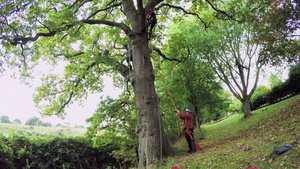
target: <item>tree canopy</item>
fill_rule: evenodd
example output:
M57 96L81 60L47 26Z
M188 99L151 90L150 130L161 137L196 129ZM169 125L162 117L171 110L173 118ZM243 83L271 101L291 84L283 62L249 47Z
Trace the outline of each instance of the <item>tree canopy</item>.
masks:
M0 122L3 123L11 123L11 121L10 121L8 116L4 115L0 117Z

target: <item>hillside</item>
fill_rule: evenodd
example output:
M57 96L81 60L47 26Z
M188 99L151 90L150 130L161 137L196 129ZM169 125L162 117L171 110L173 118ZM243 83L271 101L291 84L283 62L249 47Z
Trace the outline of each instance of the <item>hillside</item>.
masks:
M299 152L300 146L298 142L299 136L300 122L300 95L298 95L273 105L254 111L252 116L246 119L244 119L242 114L234 116L215 124L204 126L201 131L196 131L195 136L199 140L200 136L205 136L205 139L196 142L200 144L200 150L193 154L186 154L186 146L183 139L178 142L175 146L177 151L176 155L167 159L164 163L157 163L156 165L152 165L151 168L168 168L177 167L181 169L191 168L204 169L225 169L244 169L252 167L258 167L261 169L270 168L274 169L295 168L300 168ZM274 150L274 146L278 147L285 143L293 143L293 148L285 153L276 158L269 157Z

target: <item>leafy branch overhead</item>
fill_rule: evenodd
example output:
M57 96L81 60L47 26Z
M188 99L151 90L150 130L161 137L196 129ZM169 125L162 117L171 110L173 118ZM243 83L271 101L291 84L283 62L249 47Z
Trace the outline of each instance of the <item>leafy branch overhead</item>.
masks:
M86 82L87 71L89 73L89 63L91 67L103 65L108 66L112 66L111 70L116 69L124 77L128 77L128 70L125 65L120 62L121 58L117 57L121 49L114 48L115 44L123 45L127 41L126 37L139 32L134 31L135 26L127 22L139 12L144 10L141 2L137 1L137 8L130 11L134 13L125 13L124 9L130 7L130 1L109 1L100 3L91 1L77 1L73 2L54 1L37 2L33 1L14 3L8 1L3 3L0 7L3 11L0 16L0 22L2 30L0 39L3 45L8 47L8 43L17 48L5 52L12 52L16 54L20 52L21 56L22 64L29 68L27 62L36 61L41 57L48 56L48 60L54 61L61 58L71 63L68 67L79 67L74 69L80 72L73 82L67 82L64 84L73 84L72 90L60 90L69 92L58 92L62 95L58 98L52 97L58 99L53 104L57 113L62 112L65 107L71 102L72 98L80 98L79 91L86 92L88 87L84 90L80 90L75 92L82 82ZM195 16L203 23L205 28L207 28L206 24L196 12L192 12L172 3L168 4L160 0L148 2L144 9L155 8L157 10L164 8L168 10L173 9L178 9L186 14ZM167 57L159 48L155 47L154 50L163 58L167 60L179 62L186 59L185 57L181 59ZM50 95L56 96L59 95L55 91L51 92L47 90ZM105 50L109 50L109 55L101 55ZM8 57L4 59L8 62L12 58ZM98 69L99 73L106 70ZM101 56L101 60L94 61ZM80 68L82 64L87 68ZM38 96L47 94L40 91L44 94L36 95ZM74 45L79 47L75 50ZM73 76L78 73L73 72ZM65 75L67 80L69 75ZM54 107L48 109L54 110ZM17 60L12 61L17 63ZM159 6L155 7L158 3Z
M123 48L115 48L115 43L119 46L128 42L128 37L138 33L142 33L140 28L128 21L135 19L137 15L145 15L144 11L150 8L155 9L162 21L172 16L167 14L173 10L182 12L183 15L191 15L196 17L204 27L205 31L210 26L212 21L202 14L201 7L211 7L217 19L232 20L242 23L249 19L258 24L262 22L268 22L268 20L257 21L253 16L255 13L250 15L249 12L259 11L259 15L264 14L261 8L251 8L247 9L248 6L244 6L245 10L240 9L236 7L242 5L224 5L208 0L196 2L192 0L190 9L185 9L182 4L175 2L166 3L162 0L153 0L148 2L145 6L141 1L137 1L136 8L132 5L133 1L120 1L116 0L110 1L96 2L88 0L83 1L77 0L72 2L61 1L47 1L41 2L29 1L14 3L7 1L0 5L1 13L0 18L1 34L0 39L2 44L8 48L6 52L1 51L2 56L6 53L14 53L18 55L23 65L28 66L27 62L35 61L44 55L49 56L49 60L54 60L61 56L66 60L72 63L82 64L82 60L86 63L96 63L95 58L99 58L99 53L109 50L109 54L102 58L102 62L96 62L100 65L111 66L110 70L117 69L122 76L127 77L128 75L127 66L121 63L122 58L117 55L122 52ZM278 8L278 3L272 5L266 18L269 19L285 12L294 13L291 18L295 20L299 17L297 14L297 8L293 8L291 3L284 2L290 8ZM179 57L169 58L163 51L157 47L152 47L163 59L179 62L185 60L189 56L180 58ZM277 55L285 52L294 51L295 56L300 53L293 49L300 49L290 40L289 48L285 47L285 51L272 50ZM256 40L263 41L275 41L262 33ZM291 23L289 27L285 28L293 32L297 27L297 23ZM6 55L5 61L13 63L18 61L10 56ZM71 91L70 96L63 105L62 107L69 103L74 95ZM265 50L263 53L266 61L270 56ZM282 15L281 19L289 19L289 15ZM10 49L9 44L20 48ZM77 86L75 82L75 88L82 82L79 77ZM272 48L271 43L267 43L266 48ZM282 24L276 22L278 26L284 28ZM261 6L266 9L269 5ZM78 49L72 47L76 44ZM164 10L169 12L159 13ZM132 8L126 12L127 8ZM189 47L187 52L190 53ZM251 2L253 4L258 2ZM164 23L158 23L163 25ZM259 31L258 29L253 31Z

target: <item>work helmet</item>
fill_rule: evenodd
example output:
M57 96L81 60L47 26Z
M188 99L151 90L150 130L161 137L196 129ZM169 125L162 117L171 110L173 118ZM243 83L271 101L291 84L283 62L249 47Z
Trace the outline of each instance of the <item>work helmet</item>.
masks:
M191 113L193 112L189 109L187 108L186 107L185 112L190 112Z

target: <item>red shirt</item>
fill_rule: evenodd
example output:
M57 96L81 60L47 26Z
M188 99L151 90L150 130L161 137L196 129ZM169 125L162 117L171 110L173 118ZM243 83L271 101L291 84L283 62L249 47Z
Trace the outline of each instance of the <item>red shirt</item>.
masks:
M193 116L191 113L187 115L180 112L179 115L181 119L184 119L185 124L183 125L187 128L190 128L192 126L192 122Z

